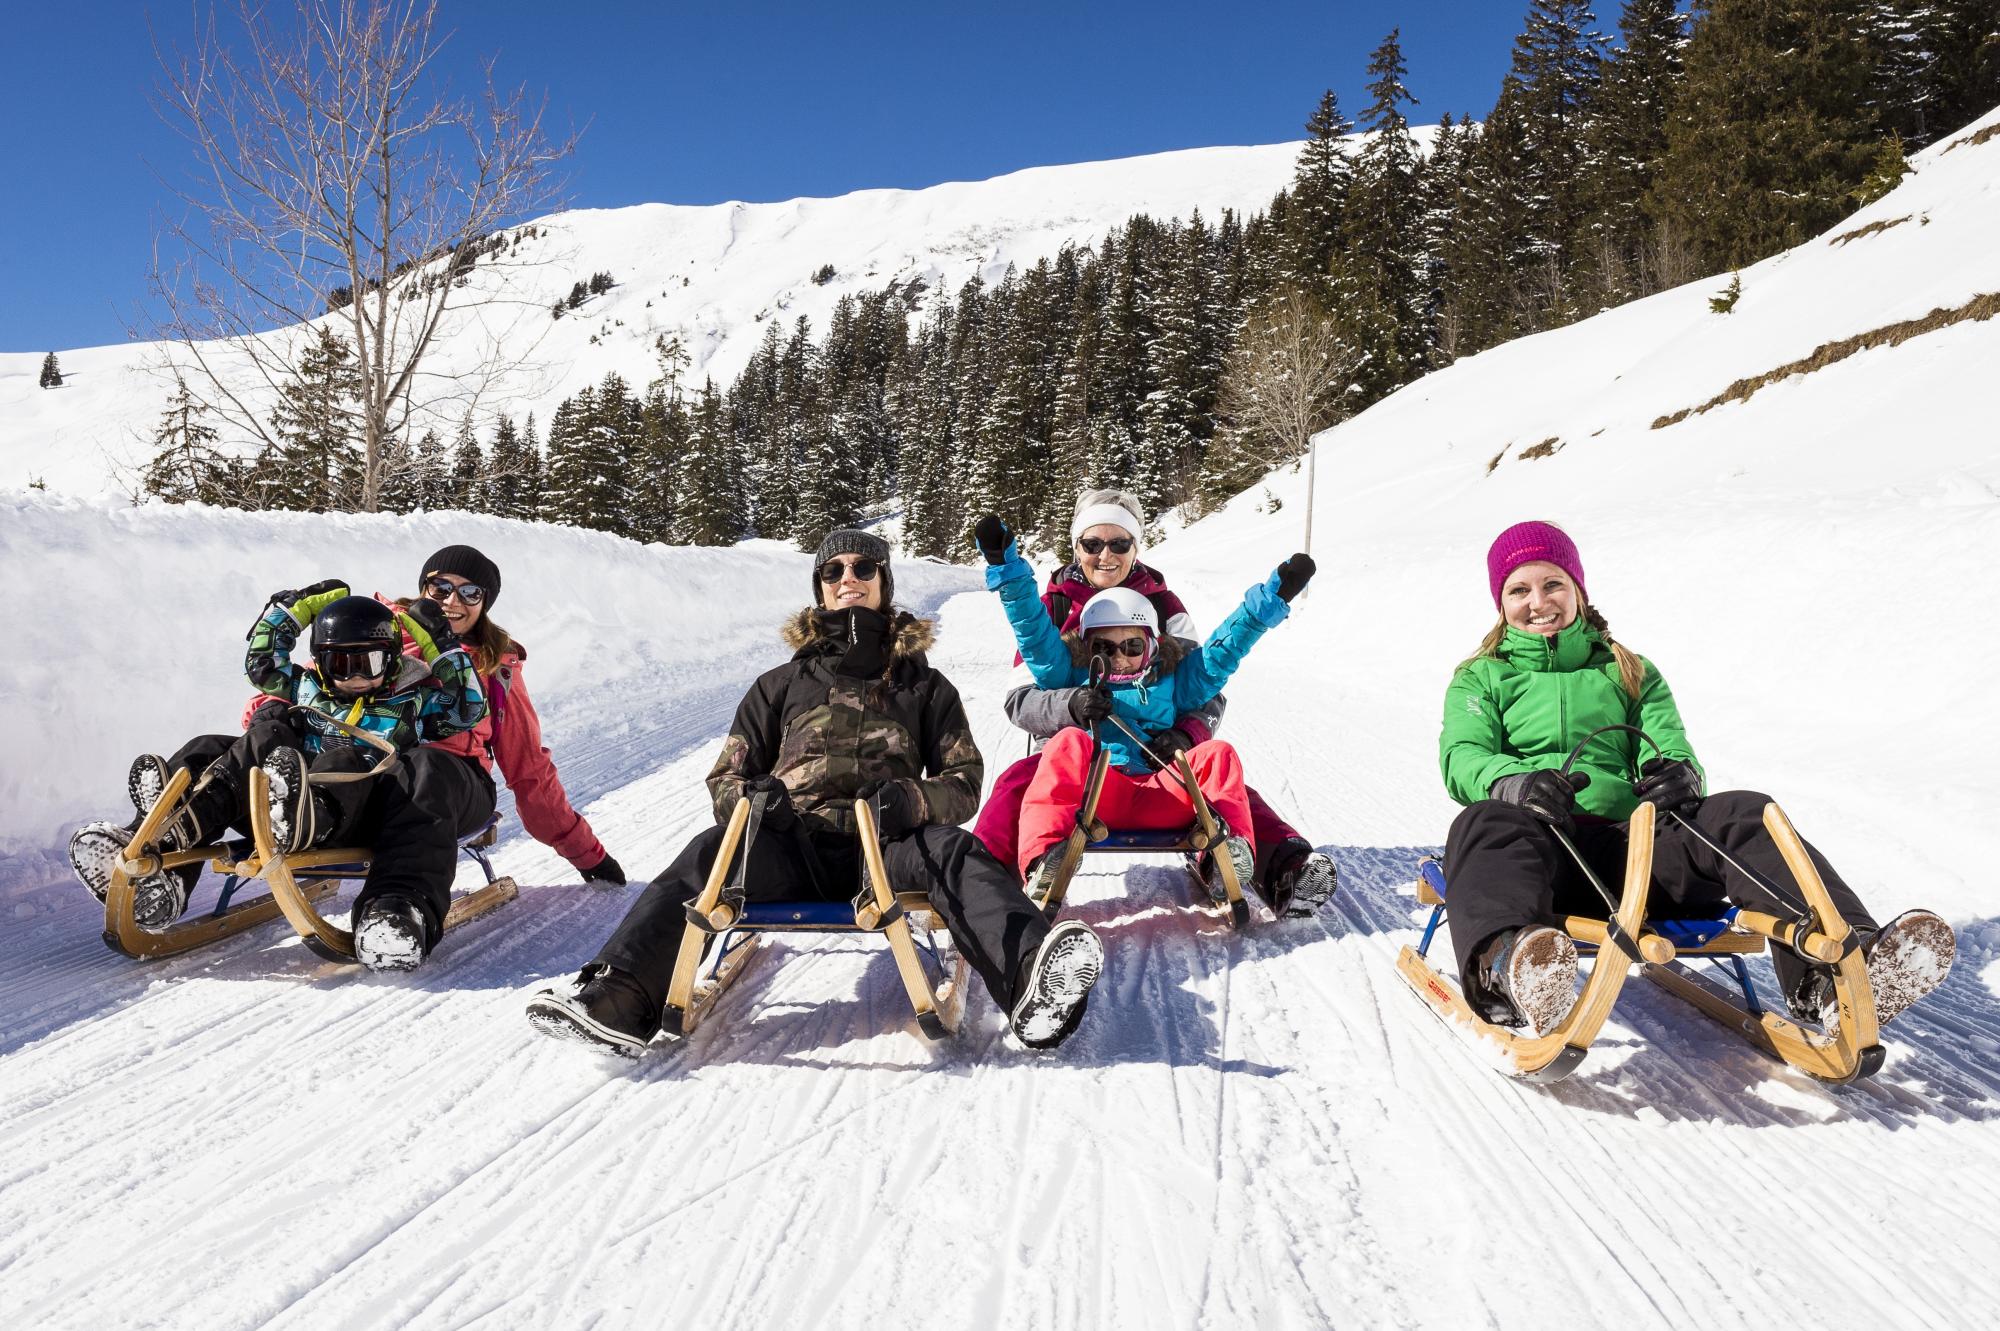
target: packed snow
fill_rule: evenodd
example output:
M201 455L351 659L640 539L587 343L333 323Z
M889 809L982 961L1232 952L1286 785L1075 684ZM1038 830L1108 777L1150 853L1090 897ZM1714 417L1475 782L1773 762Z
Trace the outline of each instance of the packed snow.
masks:
M774 547L682 551L488 518L261 516L18 495L0 513L0 566L13 612L0 654L0 721L14 741L0 829L0 1304L20 1326L951 1326L1769 1326L1773 1308L1810 1327L1983 1327L2000 1292L2000 929L1990 883L2000 844L1984 664L1999 658L2000 464L1991 417L2000 323L1966 323L1856 356L1657 431L1652 421L1831 341L2000 289L2000 142L1953 148L1925 152L1912 179L1856 219L1925 218L1837 245L1828 236L1746 271L1736 312L1711 313L1717 278L1459 363L1321 437L1313 525L1320 578L1232 684L1226 729L1262 793L1340 863L1343 887L1323 919L1233 930L1188 899L1175 864L1093 858L1070 902L1105 938L1108 965L1080 1034L1051 1056L1020 1051L983 992L951 1044L918 1039L887 951L867 938L776 945L688 1042L628 1067L534 1035L522 1001L588 959L639 890L587 887L545 849L514 835L499 850L522 900L454 935L417 974L380 978L319 962L275 924L193 956L140 966L102 947L99 913L58 863L67 827L118 810L128 756L232 718L239 636L268 590L332 573L403 590L431 547L464 539L496 555L508 579L497 615L531 645L529 675L569 791L629 871L653 874L712 816L701 783L743 685L782 656L776 621L807 594L807 560ZM1959 929L1959 961L1945 985L1886 1031L1887 1065L1870 1083L1832 1089L1774 1063L1651 986L1632 984L1580 1072L1548 1089L1513 1083L1426 1011L1393 971L1418 917L1408 882L1453 815L1434 749L1445 679L1492 621L1482 555L1495 532L1524 516L1559 520L1579 540L1594 601L1668 676L1713 785L1770 791L1882 916L1927 904ZM1207 626L1302 539L1307 472L1286 470L1148 551ZM1000 711L1012 642L975 569L904 566L903 598L941 620L937 662L962 690L992 773L1023 750Z

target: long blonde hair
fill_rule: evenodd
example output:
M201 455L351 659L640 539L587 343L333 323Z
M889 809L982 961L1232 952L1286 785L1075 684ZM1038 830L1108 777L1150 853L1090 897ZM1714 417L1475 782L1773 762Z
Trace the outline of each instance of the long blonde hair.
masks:
M1636 700L1641 696L1647 667L1640 657L1615 640L1603 615L1592 605L1586 602L1579 613L1586 624L1597 632L1612 653L1618 667L1621 685L1631 698ZM1503 615L1482 640L1471 659L1497 657L1499 645L1504 639L1508 625Z
M494 621L490 614L482 612L474 627L460 639L473 660L477 673L484 678L493 675L507 653L521 651L508 632ZM407 611L416 598L400 597L395 602L397 609Z

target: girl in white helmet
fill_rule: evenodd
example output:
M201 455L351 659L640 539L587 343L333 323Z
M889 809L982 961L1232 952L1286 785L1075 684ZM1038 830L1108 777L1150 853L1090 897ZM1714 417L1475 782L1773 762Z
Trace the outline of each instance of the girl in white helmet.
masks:
M1219 694L1254 643L1289 614L1289 604L1315 570L1309 555L1295 554L1246 594L1243 603L1198 647L1188 651L1171 635L1162 636L1153 606L1146 596L1122 586L1100 591L1085 604L1076 635L1064 635L1052 624L1039 597L1034 571L1020 555L1000 518L987 514L974 529L988 566L988 587L999 592L1026 664L1042 688L1072 688L1090 683L1092 659L1104 662L1105 677L1079 704L1091 721L1124 723L1100 725L1098 739L1110 749L1112 766L1097 809L1103 822L1127 830L1181 828L1190 823L1194 813L1177 773L1159 769L1130 734L1148 736ZM1089 731L1069 727L1050 740L1022 805L1017 851L1019 867L1034 879L1037 863L1068 834L1083 796L1094 745ZM1228 849L1241 881L1249 881L1255 852L1241 764L1232 746L1212 739L1186 751L1202 793L1229 829ZM1031 896L1042 884L1030 881Z

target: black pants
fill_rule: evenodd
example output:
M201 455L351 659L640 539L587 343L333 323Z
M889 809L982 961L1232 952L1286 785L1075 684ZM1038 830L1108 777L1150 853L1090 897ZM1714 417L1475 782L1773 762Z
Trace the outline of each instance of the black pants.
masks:
M1475 957L1496 933L1530 924L1556 924L1566 913L1604 918L1610 912L1548 826L1519 806L1491 800L1470 804L1451 825L1445 854L1450 929L1460 976L1469 995L1474 992ZM1658 918L1714 916L1732 904L1789 918L1797 913L1793 903L1777 899L1693 837L1674 819L1657 823L1648 916ZM1692 817L1697 827L1735 860L1798 896L1797 886L1761 822L1768 795L1733 790L1707 796ZM1585 821L1578 823L1574 838L1581 853L1614 893L1622 889L1627 842L1626 824ZM1874 919L1822 855L1808 843L1807 850L1837 910L1850 925L1872 931ZM1787 948L1772 947L1773 964L1785 994L1794 994L1808 964Z
M475 760L437 750L419 749L403 752L386 774L359 781L327 783L317 788L330 796L334 825L318 838L320 845L362 847L370 852L370 866L352 912L357 920L372 899L390 894L415 902L425 919L429 945L440 938L456 869L458 836L478 829L492 812L495 796L491 780ZM205 842L215 842L230 825L247 834L248 773L279 746L300 747L304 734L285 716L259 716L242 736L197 736L173 756L168 767L187 766L201 783L189 798ZM314 775L369 770L380 755L373 749L344 745L313 754L308 765Z
M957 947L1004 1010L1016 1001L1023 962L1038 950L1050 927L1023 891L1013 872L999 863L973 835L956 826L925 826L883 841L883 860L893 890L926 892L944 920ZM634 976L655 1006L663 1006L687 921L683 908L701 893L720 847L724 828L709 827L690 842L671 866L650 883L594 960ZM749 844L744 896L750 901L851 900L863 883L859 839L830 832L775 834L766 827Z

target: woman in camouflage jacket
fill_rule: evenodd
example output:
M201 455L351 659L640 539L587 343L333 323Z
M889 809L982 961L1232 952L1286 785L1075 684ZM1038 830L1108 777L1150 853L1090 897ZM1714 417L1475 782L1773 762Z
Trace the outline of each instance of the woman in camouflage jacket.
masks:
M848 900L861 883L862 860L852 803L865 798L873 808L888 874L897 890L927 892L959 949L1030 1047L1051 1047L1074 1030L1103 959L1093 931L1073 920L1052 928L1023 892L1017 877L959 825L976 812L984 768L956 688L924 656L932 641L932 624L893 607L888 544L863 530L830 533L818 551L813 586L818 604L800 611L784 628L793 659L761 676L744 697L707 783L717 816L648 887L566 997L545 993L529 1006L539 1029L635 1056L658 1031L670 976L687 924L685 908L699 893L713 865L728 819L742 799L760 800L763 808L747 846L746 896L757 901Z

